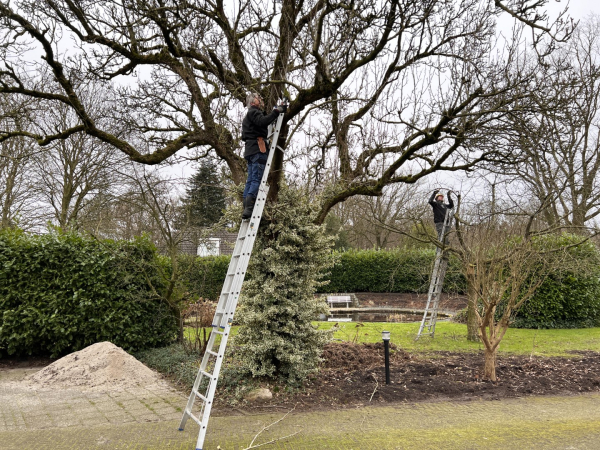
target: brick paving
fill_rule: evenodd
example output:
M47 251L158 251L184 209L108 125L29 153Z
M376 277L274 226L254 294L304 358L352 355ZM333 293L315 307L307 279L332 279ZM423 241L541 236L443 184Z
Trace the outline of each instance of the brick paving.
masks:
M259 436L254 444L276 440L260 449L320 449L360 450L369 449L542 449L591 450L600 449L600 393L566 397L534 397L496 401L450 402L424 403L317 412L294 412ZM0 450L53 449L194 449L198 426L189 420L184 432L177 431L186 396L165 386L153 386L113 392L96 392L72 390L49 391L20 388L16 381L32 371L15 369L0 371ZM249 414L247 408L243 414L212 418L205 449L237 450L246 448L259 431L281 418L287 412L279 409L266 413Z

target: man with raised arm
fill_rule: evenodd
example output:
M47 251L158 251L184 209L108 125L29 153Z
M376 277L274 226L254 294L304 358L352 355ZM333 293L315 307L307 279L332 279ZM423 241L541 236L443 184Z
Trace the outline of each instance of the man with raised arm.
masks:
M246 100L248 111L242 123L242 139L245 143L245 149L244 158L246 159L248 167L248 175L247 180L243 194L243 200L244 210L242 214L242 219L246 220L251 217L259 187L264 172L270 148L267 141L268 133L268 126L277 119L278 115L286 111L287 105L281 105L275 106L272 112L267 114L261 109L265 106L260 95L255 93L249 93Z
M434 222L438 236L439 240L442 241L444 237L443 235L442 237L443 227L447 211L455 206L454 205L451 196L452 191L449 190L447 194L448 196L448 202L446 205L444 202L444 197L442 193L438 194L439 188L433 191L428 203L432 206L433 210L434 218Z

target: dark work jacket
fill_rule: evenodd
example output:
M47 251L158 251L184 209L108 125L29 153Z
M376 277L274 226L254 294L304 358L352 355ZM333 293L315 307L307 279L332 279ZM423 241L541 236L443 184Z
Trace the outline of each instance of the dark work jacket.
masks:
M439 191L435 191L431 196L428 203L432 206L434 215L434 223L443 223L445 219L446 212L448 209L452 209L454 205L450 195L448 195L448 204L444 204L443 202L439 202L435 200L435 198Z
M264 137L268 154L269 148L268 143L266 139L268 135L268 126L277 119L279 113L277 110L273 110L269 115L255 106L251 106L242 122L242 139L245 143L245 150L244 157L248 157L256 154L260 152L257 139L259 137Z

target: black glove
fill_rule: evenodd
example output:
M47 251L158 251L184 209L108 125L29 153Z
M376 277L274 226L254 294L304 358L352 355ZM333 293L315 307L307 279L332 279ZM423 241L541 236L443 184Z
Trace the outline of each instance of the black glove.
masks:
M454 192L450 190L447 192L447 196L451 196L449 195L453 193Z
M273 108L273 109L278 111L278 113L285 113L287 110L287 105L283 104L282 105L278 105Z

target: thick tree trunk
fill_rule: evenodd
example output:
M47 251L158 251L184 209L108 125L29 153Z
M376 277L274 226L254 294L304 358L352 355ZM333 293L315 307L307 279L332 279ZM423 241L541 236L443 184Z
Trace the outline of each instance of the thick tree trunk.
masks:
M495 382L497 381L496 376L496 351L491 351L486 348L485 351L484 375L484 377L491 381Z

